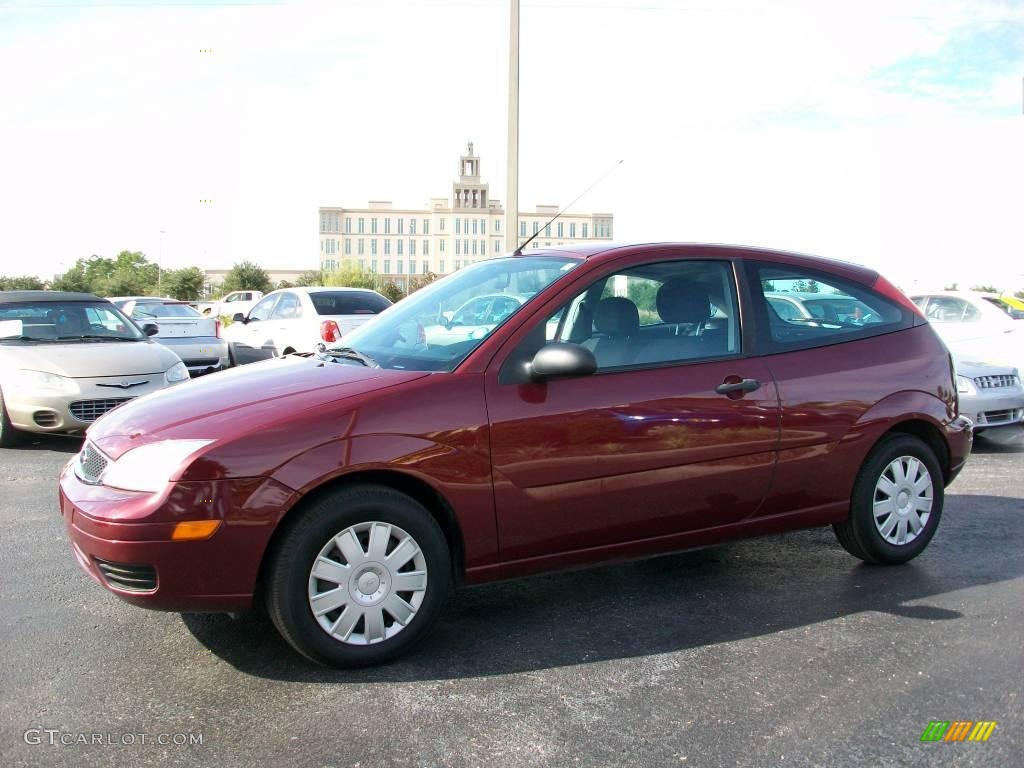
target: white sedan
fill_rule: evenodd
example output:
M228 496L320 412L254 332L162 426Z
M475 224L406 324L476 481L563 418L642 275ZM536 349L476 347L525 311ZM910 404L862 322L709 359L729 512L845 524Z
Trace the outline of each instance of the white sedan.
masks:
M1014 320L986 294L963 291L942 291L926 294L914 295L910 298L918 305L941 338L958 359L983 361L988 363L1008 365L1024 371L1024 324Z
M298 352L311 352L341 341L345 335L389 307L392 302L373 290L339 287L297 287L274 291L261 299L247 314L234 314L231 325L221 332L227 340L233 363L242 364Z

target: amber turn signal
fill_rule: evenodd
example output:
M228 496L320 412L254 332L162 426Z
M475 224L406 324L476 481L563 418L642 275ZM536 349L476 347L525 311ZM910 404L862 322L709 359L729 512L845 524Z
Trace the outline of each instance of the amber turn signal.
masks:
M172 540L181 541L206 539L212 536L220 526L221 520L200 520L196 521L181 522L176 524L172 533Z

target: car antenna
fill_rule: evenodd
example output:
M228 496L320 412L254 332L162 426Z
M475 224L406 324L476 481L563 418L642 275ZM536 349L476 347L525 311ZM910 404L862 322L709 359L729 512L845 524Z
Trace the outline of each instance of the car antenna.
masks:
M550 219L524 242L515 249L513 256L522 256L522 250L553 222L586 194L615 170L625 160L620 160L613 164L611 168L589 186L572 201L560 210Z

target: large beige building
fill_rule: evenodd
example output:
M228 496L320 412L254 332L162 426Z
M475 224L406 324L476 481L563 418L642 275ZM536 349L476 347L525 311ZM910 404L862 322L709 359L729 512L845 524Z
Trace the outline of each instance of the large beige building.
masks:
M403 287L412 279L427 273L446 274L479 260L501 255L504 250L504 210L499 200L490 198L489 185L480 179L480 160L469 143L465 154L460 157L458 179L453 185L451 198L431 198L426 209L395 209L390 201L369 201L367 208L323 207L319 208L320 264L323 270L332 271L348 260ZM609 213L565 213L548 226L544 225L559 211L555 205L539 205L534 212L519 212L519 242L523 243L535 233L540 233L527 248L607 240L613 237L613 215Z

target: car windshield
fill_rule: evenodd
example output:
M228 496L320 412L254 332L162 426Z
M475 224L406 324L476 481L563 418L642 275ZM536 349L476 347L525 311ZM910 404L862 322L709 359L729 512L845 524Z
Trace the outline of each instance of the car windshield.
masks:
M133 323L112 304L106 301L30 302L0 305L0 343L88 342L108 340L139 341L146 338Z
M201 317L200 313L183 303L169 302L136 302L132 311L132 319L173 318L197 318ZM118 305L123 309L125 304Z
M384 368L432 371L451 371L475 349L491 332L519 310L544 288L567 273L580 263L576 258L531 256L490 259L471 265L414 293L344 337L334 348L354 350ZM354 355L341 359L359 365Z
M391 306L391 302L375 292L367 290L350 290L346 291L316 291L309 294L318 315L372 315L380 313Z

